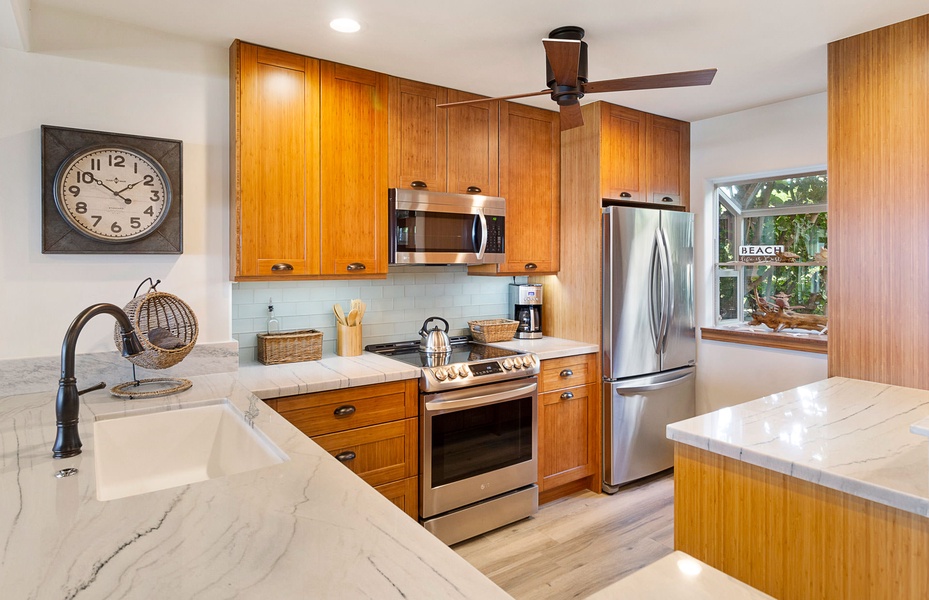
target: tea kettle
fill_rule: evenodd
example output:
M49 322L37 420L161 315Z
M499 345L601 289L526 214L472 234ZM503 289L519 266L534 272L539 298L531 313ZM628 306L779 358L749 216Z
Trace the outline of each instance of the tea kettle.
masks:
M447 321L440 317L434 316L425 320L419 333L421 337L420 346L420 351L428 353L446 353L451 351L451 345L448 335L449 325ZM431 330L427 330L427 327L430 322L436 320L441 321L445 326L444 330L439 329L439 325L434 325Z

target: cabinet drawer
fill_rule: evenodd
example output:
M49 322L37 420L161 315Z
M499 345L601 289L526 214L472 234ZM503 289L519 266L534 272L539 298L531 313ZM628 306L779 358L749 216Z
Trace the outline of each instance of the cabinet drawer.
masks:
M418 475L417 443L418 421L415 417L399 421L355 429L350 431L315 437L314 441L369 484L375 486Z
M540 392L547 392L574 386L582 385L596 382L597 376L597 353L545 360L541 363L540 383Z
M383 384L278 398L276 410L305 434L312 437L417 416L416 391L406 390L410 383L404 381Z
M409 478L376 486L375 489L402 510L413 519L418 519L419 515L418 511L419 477L411 477Z

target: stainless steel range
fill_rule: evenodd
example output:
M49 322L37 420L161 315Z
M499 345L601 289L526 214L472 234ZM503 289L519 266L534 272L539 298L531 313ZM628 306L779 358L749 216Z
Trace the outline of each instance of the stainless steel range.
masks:
M452 337L449 352L422 352L418 341L366 346L367 350L423 368L420 379L420 522L446 544L453 544L531 515L538 510L538 436L537 432L539 359L534 355L471 342L468 337Z

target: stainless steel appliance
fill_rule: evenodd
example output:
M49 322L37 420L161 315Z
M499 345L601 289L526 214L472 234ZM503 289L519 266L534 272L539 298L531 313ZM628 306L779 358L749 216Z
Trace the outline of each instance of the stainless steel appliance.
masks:
M621 485L673 466L673 447L665 432L667 424L695 416L695 332L693 298L693 214L674 211L613 206L604 208L602 217L603 253L602 317L603 423L603 491L614 494Z
M451 337L451 351L443 364L435 364L434 355L419 351L419 341L367 346L366 350L422 367L420 382L420 523L446 544L453 544L531 515L538 510L538 391L539 359L534 355L470 342L467 337Z
M542 284L509 284L509 300L513 308L514 319L520 322L514 337L518 339L535 339L542 338L541 315L542 305Z
M395 188L389 190L388 199L389 241L389 264L421 265L426 264L470 264L503 263L505 259L505 202L503 198L472 194L453 194Z

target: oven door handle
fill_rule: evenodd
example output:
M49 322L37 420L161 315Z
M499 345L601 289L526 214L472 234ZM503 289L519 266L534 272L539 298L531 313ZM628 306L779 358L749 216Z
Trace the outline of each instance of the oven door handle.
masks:
M499 384L499 386L508 388L501 390L495 385L498 391L487 394L475 395L475 388L436 394L428 401L424 403L425 412L440 412L453 411L497 403L505 401L518 399L537 392L538 386L537 381L528 384L518 383L514 385Z

